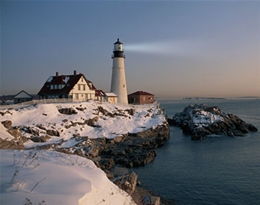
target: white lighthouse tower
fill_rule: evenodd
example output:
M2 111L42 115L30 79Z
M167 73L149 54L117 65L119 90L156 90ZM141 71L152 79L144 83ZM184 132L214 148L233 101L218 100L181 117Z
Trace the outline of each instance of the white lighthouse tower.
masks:
M121 104L128 104L127 91L126 81L125 72L124 61L125 57L123 49L123 44L117 38L117 40L114 44L114 50L112 56L113 62L112 73L111 88L111 92L115 93L118 97L118 103Z

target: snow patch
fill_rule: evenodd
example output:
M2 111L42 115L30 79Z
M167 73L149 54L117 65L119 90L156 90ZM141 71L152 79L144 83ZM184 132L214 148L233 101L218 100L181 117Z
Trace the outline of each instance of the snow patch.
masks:
M202 126L206 127L216 122L222 121L224 119L219 115L213 114L210 112L205 111L201 110L196 112L194 113L196 114L191 114L192 116L193 123L199 127L203 127Z
M47 82L51 82L53 79L53 77L51 75L47 80Z
M107 178L105 173L101 169L97 168L91 160L74 155L69 155L52 151L41 150L27 151L0 150L0 159L1 167L0 178L1 184L0 195L1 193L0 204L10 205L17 204L23 204L26 202L30 202L33 204L38 204L43 201L47 204L79 205L100 204L114 205L115 204L122 204L135 205L130 196L125 192L120 189Z

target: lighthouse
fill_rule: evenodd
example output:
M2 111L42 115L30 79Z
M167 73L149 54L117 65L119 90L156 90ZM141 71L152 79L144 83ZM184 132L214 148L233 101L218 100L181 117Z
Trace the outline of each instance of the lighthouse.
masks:
M128 104L127 91L126 81L125 72L124 61L125 57L123 49L123 44L119 41L119 37L116 42L114 44L114 48L112 56L113 62L112 72L111 87L111 92L115 93L118 97L118 103L121 104Z

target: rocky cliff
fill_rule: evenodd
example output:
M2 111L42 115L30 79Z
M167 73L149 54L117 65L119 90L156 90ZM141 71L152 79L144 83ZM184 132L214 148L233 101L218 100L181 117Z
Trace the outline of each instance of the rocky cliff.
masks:
M111 180L116 178L113 171L115 167L134 167L143 166L153 161L156 156L156 148L164 145L165 141L169 139L170 135L170 129L162 110L158 104L154 104L142 106L123 106L91 101L90 102L80 103L48 104L37 104L17 109L0 110L0 148L5 149L43 149L52 150L69 154L78 155L92 160L96 165L106 172L107 175ZM131 174L120 186L130 194L134 193L137 182L137 176ZM141 200L138 193L139 199L136 200Z

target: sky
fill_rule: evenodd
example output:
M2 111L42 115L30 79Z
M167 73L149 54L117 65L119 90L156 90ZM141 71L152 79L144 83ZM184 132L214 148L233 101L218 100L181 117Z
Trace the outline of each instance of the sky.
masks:
M112 61L111 57L114 42L119 38L123 44L125 55L125 66L128 94L140 90L152 93L159 98L208 97L225 97L260 96L260 1L101 1L1 1L1 54L0 95L16 94L22 90L26 91L31 94L37 94L47 79L57 72L64 75L72 74L74 70L85 75L88 80L92 81L97 88L109 93L112 73Z

